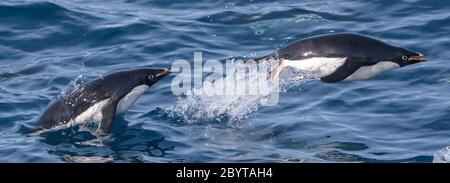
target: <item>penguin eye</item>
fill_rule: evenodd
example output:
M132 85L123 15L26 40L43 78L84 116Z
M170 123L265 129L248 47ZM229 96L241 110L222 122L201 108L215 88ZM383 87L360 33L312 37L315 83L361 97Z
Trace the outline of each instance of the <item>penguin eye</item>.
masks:
M154 75L149 75L148 78L150 80L152 80L154 77Z
M406 61L408 58L407 56L402 56L402 60Z

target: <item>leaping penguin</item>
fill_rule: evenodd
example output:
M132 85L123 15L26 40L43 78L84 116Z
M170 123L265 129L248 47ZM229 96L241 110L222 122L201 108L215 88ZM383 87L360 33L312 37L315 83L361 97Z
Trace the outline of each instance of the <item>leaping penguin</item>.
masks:
M404 48L396 47L375 39L357 34L342 33L340 34L333 34L314 37L301 40L294 43L272 54L256 59L259 62L266 61L273 58L279 62L271 69L270 78L278 78L284 68L289 67L308 73L320 78L321 82L332 83L347 80L365 80L387 71L413 64L426 61L427 59L423 54L410 51Z
M38 121L38 127L35 131L42 129L47 129L62 125L68 125L68 126L85 123L91 121L96 122L100 122L96 133L100 134L104 134L108 132L112 123L114 116L125 113L148 88L170 73L170 69L135 69L137 70L122 71L109 74L86 83L67 95L58 98L47 108Z

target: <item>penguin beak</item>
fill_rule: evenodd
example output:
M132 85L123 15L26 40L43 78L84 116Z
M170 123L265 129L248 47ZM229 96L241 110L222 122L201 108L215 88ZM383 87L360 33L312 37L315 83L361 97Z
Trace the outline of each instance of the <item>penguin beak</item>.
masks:
M410 58L407 60L413 61L417 61L422 62L427 61L427 60L426 56L420 53L417 53L420 55L408 57Z
M167 75L171 73L170 69L168 67L167 69L163 69L161 72L156 75L156 77L162 77Z

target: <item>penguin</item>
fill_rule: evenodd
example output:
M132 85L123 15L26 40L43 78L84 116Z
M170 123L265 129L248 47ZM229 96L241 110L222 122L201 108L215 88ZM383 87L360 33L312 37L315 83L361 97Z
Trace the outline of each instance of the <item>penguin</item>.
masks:
M40 117L37 123L37 128L33 132L45 129L49 129L63 125L67 127L88 122L99 122L98 128L95 133L100 134L105 134L109 132L114 116L125 113L147 89L170 73L170 69L152 69L144 68L139 69L115 72L98 78L88 82L82 85L68 94L57 98L45 111Z
M273 79L278 78L283 69L289 67L312 75L319 78L322 82L329 83L333 83L341 81L364 80L371 78L385 72L401 67L426 61L425 55L405 49L406 48L397 47L369 37L357 34L344 33L338 34L331 34L313 37L300 40L283 48L276 52L260 58L254 59L259 63L270 60L277 60L278 62L270 71L269 77Z

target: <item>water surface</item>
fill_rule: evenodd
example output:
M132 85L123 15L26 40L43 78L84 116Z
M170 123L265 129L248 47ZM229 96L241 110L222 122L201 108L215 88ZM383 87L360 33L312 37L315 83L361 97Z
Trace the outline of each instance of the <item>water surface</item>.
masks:
M20 1L5 0L0 3L0 162L432 162L434 154L450 144L450 67L448 63L450 43L450 2L438 0L369 1L325 0L286 1L252 0L205 1L125 0L110 1L102 0L93 2L88 0ZM97 137L79 127L55 131L33 136L23 132L26 125L35 122L51 101L64 90L105 73L141 67L167 68L177 59L193 60L193 51L202 51L204 59L252 58L270 53L296 40L316 35L349 32L367 35L389 43L427 54L429 62L399 69L366 81L326 84L316 80L308 80L281 92L280 101L276 106L268 107L257 106L248 112L240 111L244 116L237 125L229 125L227 116L217 115L214 121L182 110L172 110L181 102L193 106L197 101L184 100L172 94L170 87L174 74L154 85L127 113L115 119L112 133L105 137ZM209 100L212 106L221 105L220 100ZM209 109L204 107L201 114L208 114Z

